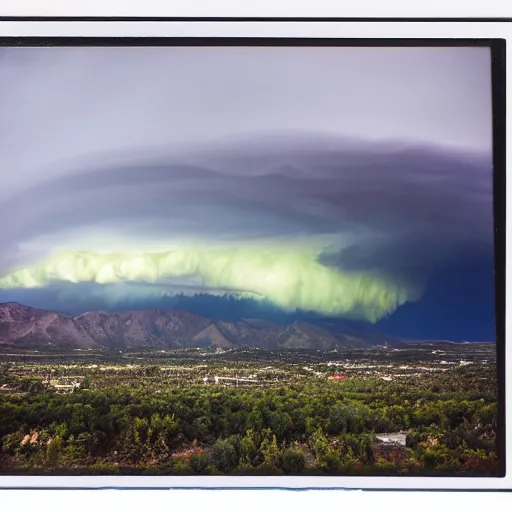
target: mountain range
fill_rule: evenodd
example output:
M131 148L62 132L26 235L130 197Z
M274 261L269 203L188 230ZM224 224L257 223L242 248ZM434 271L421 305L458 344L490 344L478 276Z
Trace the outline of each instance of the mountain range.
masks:
M306 322L296 321L287 325L280 325L261 319L244 319L233 322L214 320L182 310L155 309L123 311L92 311L76 316L25 306L15 302L0 304L0 345L22 348L66 348L70 349L85 348L133 349L142 348L177 349L213 346L222 348L255 347L267 349L311 349L325 351L337 348L351 348L387 344L400 344L398 340L359 328L348 332L327 329Z

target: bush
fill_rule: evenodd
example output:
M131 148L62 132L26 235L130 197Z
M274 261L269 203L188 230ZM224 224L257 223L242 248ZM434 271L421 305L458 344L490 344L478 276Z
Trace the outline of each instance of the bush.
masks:
M211 464L206 467L206 474L211 475L217 475L219 474L219 470L213 465L212 466Z
M198 474L206 474L206 470L209 465L209 457L204 454L193 454L189 460L189 464L193 471Z
M119 474L119 468L115 466L110 465L101 463L97 463L88 467L88 472L93 475L112 475Z
M194 471L190 465L186 460L182 459L179 459L174 465L172 469L173 474L178 475L190 475L194 473Z
M305 466L306 460L303 451L295 449L288 449L283 452L282 459L282 468L286 474L298 474L302 472Z
M214 443L212 448L212 452L211 456L213 464L222 472L229 472L233 470L238 464L238 459L235 447L232 444L229 440L219 440Z
M257 472L257 468L255 468L249 464L245 463L241 463L233 472L233 474L238 475L245 476L258 473Z
M339 472L342 468L342 462L340 454L336 450L328 449L325 454L318 458L318 467L330 473L335 473Z

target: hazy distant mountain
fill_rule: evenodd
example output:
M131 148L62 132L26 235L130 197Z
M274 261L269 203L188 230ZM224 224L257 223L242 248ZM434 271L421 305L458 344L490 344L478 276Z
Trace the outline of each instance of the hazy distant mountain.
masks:
M92 336L72 317L61 314L28 307L15 303L0 304L0 343L13 342L17 345L30 346L46 346L50 345L80 348L94 347L98 344Z
M332 331L304 322L294 322L289 325L278 325L264 320L250 319L233 322L217 321L184 311L156 309L132 311L91 311L76 317L29 307L13 302L0 305L0 344L21 347L43 348L47 347L82 348L106 347L119 349L145 347L174 349L211 346L227 348L241 346L271 349L304 349L327 350L387 343L392 344L399 342L388 337L378 337L372 332L365 333L363 329L349 332Z

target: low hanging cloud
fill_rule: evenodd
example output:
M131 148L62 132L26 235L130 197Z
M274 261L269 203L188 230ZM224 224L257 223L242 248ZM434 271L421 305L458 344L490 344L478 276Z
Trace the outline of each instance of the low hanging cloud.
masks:
M200 277L200 282L195 286L211 289L227 289L233 296L265 299L286 310L300 309L318 312L326 315L360 317L373 322L391 312L407 301L417 299L421 293L414 285L405 286L396 281L383 278L370 272L343 272L320 264L312 254L298 252L264 251L256 251L244 249L210 251L198 248L163 253L127 255L122 254L72 253L60 254L41 263L32 268L18 270L0 279L0 288L36 288L62 281L75 283L88 282L107 284L130 282L158 283L172 285L175 278Z
M429 277L443 266L493 251L491 156L416 145L373 143L328 137L291 134L283 137L240 139L216 148L179 155L151 157L136 155L111 167L90 158L87 168L69 163L67 176L49 179L6 198L0 207L10 215L0 218L0 233L4 250L0 258L0 289L9 290L54 287L61 283L93 283L101 293L122 295L166 293L187 290L255 297L287 310L302 309L327 315L361 318L374 322L407 302L420 299ZM139 283L128 288L112 287L124 283ZM158 286L150 289L140 283Z

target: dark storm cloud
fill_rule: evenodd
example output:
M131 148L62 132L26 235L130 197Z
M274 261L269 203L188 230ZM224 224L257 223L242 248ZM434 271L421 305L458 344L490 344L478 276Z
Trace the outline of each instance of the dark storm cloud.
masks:
M53 235L59 242L59 233L76 232L91 226L136 239L176 239L184 236L229 240L323 234L338 235L344 244L347 236L354 238L354 243L340 251L327 249L321 261L347 268L372 268L394 270L428 269L433 265L474 251L487 250L492 243L492 164L486 155L457 153L430 147L409 146L384 148L360 143L358 150L345 149L346 141L339 139L340 151L334 146L307 147L300 141L295 146L288 140L283 149L260 142L256 153L248 143L240 143L225 154L212 157L216 170L173 162L152 161L111 168L91 168L32 187L2 203L1 207L10 214L0 220L4 245L11 248L40 236ZM232 153L257 173L246 174L243 166L232 164Z
M166 47L116 48L18 47L3 49L0 67L0 158L3 173L0 197L57 174L69 174L69 166L58 167L59 162L110 151L119 152L163 146L181 148L186 145L197 148L202 144L249 132L302 130L375 139L411 140L488 151L492 143L490 52L485 48L207 48Z
M492 124L489 50L480 48L10 48L0 54L0 165L3 173L0 191L0 278L14 268L36 265L43 258L65 249L87 251L91 268L100 264L94 278L112 279L110 263L97 263L96 252L143 253L150 259L153 251L173 251L177 243L184 246L178 275L200 267L207 286L217 293L253 278L249 293L264 285L278 303L293 307L304 303L319 311L353 312L366 306L372 319L420 296L418 283L446 265L492 253ZM56 272L56 259L44 268L3 281L10 286L49 286ZM81 264L76 269L61 270L73 281L84 279ZM285 243L287 250L271 261L265 251ZM215 245L226 251L216 261L204 251ZM127 292L122 284L108 289L114 298ZM85 295L95 298L103 289L98 282ZM314 276L304 288L304 268ZM226 257L231 263L228 273L223 267ZM199 240L203 246L185 247ZM146 261L143 273L154 266ZM396 285L401 279L414 285ZM72 300L58 294L54 300Z

